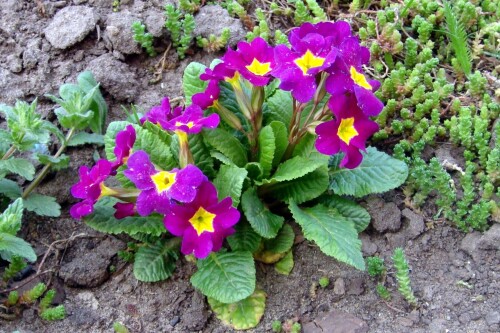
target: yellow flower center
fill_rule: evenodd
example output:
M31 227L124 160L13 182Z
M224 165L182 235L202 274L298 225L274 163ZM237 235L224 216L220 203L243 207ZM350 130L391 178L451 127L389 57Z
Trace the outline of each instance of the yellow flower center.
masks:
M312 68L316 68L322 66L325 60L325 59L320 57L314 56L308 49L307 52L301 57L294 60L294 63L302 70L304 75L307 75L308 70Z
M187 128L192 128L194 125L195 124L191 121L187 123L177 122L175 124L176 127L185 126L189 127Z
M357 85L369 90L372 90L372 87L368 82L363 74L358 72L357 71L352 65L350 68L351 79L355 82L353 83L357 84Z
M104 185L104 183L100 183L101 195L100 193L99 199L105 196L112 196L118 193L114 190Z
M151 176L151 178L153 182L154 183L158 193L160 193L167 190L175 183L176 173L172 173L165 171L161 171Z
M246 66L245 67L251 72L256 75L262 76L265 75L270 72L270 68L271 66L270 62L262 63L255 58L254 58L251 64Z
M202 207L200 207L189 221L199 236L204 232L206 231L210 232L214 232L214 230L213 221L216 215L211 213L207 211Z
M231 84L234 90L235 89L241 90L240 77L240 76L239 72L235 72L235 74L230 78L225 78L225 81Z
M337 134L341 140L345 142L348 146L352 139L358 135L357 131L354 127L354 118L352 117L350 118L346 118L342 119L338 129Z

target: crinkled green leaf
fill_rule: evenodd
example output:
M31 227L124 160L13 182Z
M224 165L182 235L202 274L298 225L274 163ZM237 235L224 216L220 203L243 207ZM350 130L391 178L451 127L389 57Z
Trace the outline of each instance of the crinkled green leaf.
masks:
M183 88L187 105L191 104L191 99L194 94L205 91L208 81L204 81L199 78L200 75L205 72L206 66L200 63L196 62L192 62L184 69L183 80Z
M31 245L22 239L13 235L6 233L0 232L0 257L6 260L10 261L13 256L19 256L24 258L32 262L36 261L37 257Z
M170 277L173 273L176 266L175 264L178 257L175 247L172 243L164 240L160 240L154 244L148 244L139 248L134 258L134 265L133 270L135 278L140 281L147 282L155 282L164 280Z
M290 250L293 245L295 237L295 234L292 228L289 224L284 224L280 230L275 238L264 241L264 250L274 253L284 253Z
M94 116L92 120L89 125L90 129L95 133L102 134L106 120L108 109L107 105L99 89L99 85L96 81L91 71L84 71L78 75L77 81L79 86L83 91L87 93L94 89L95 89L89 108L94 112Z
M353 223L342 215L335 209L320 205L309 208L299 208L293 200L288 204L294 219L302 228L305 238L315 242L324 253L346 263L351 265L360 270L364 270L365 266L361 251L361 242L358 238L358 234Z
M327 166L328 157L322 160L318 159L310 160L304 157L300 156L295 156L279 165L276 171L271 178L262 180L256 184L272 184L296 179L301 177L323 166Z
M227 240L233 251L248 251L252 253L257 250L261 242L261 236L255 232L248 222L244 220L240 220L235 226L235 233L227 238Z
M292 156L300 156L306 158L310 161L313 160L318 161L322 163L328 164L329 156L320 153L316 150L315 146L316 136L309 133L307 133L299 142L295 148Z
M266 100L276 92L278 87L280 83L280 80L278 79L272 79L265 87L264 85L265 96L265 100Z
M92 144L103 145L104 143L104 139L103 135L94 133L80 132L71 137L71 138L67 144L67 145L71 147L83 145L88 144Z
M19 175L29 181L33 180L35 172L35 168L29 160L21 158L11 158L6 160L0 160L0 172L5 171L9 173L14 173Z
M248 172L248 178L257 181L263 178L263 170L261 165L257 162L250 162L245 165L245 168Z
M231 197L233 202L233 207L238 207L240 200L243 183L248 173L245 169L234 166L226 165L222 165L219 170L216 177L213 182L216 188L217 188L219 200L221 200L227 197Z
M330 177L330 188L335 194L344 195L351 195L357 197L361 197L373 193L381 193L396 188L404 183L408 175L408 167L404 162L391 157L387 154L379 151L372 147L367 149L361 165L355 169L339 168L339 163L343 156L335 155L332 157L330 169L329 173Z
M2 214L0 214L0 233L6 233L15 236L20 229L21 228L23 212L23 202L21 198L18 198L8 206Z
M217 128L213 130L203 130L203 136L207 143L214 148L219 151L227 157L236 165L240 167L244 167L247 162L247 153L244 147L237 138L228 132L224 130Z
M277 121L281 122L285 124L290 124L293 110L292 97L290 93L286 91L278 89L271 97L269 97L266 101L263 106L264 119L264 123L268 124L273 121Z
M276 150L275 138L272 127L268 125L262 128L259 134L258 142L259 146L259 154L258 158L259 162L262 167L264 173L264 177L269 177L273 164L274 154L275 148Z
M126 233L132 235L140 233L144 234L148 234L156 236L160 236L166 232L163 222L163 217L159 215L151 215L147 217L133 216L118 220L113 216L115 211L113 206L117 201L111 198L103 198L94 205L94 214L85 217L85 223L97 231L114 234Z
M14 200L17 198L21 197L22 193L22 190L19 185L15 182L11 180L7 179L0 179L0 194L2 194L9 198L9 199Z
M281 259L275 265L275 270L280 274L285 275L289 275L291 272L294 266L293 254L291 250Z
M59 157L55 157L50 155L41 154L37 154L36 157L40 162L41 163L45 165L50 164L51 164L51 168L54 170L60 170L68 167L69 163L69 156L63 154Z
M36 193L31 193L28 197L23 200L24 206L26 210L34 212L38 215L43 216L56 217L60 216L61 212L61 206L56 202L56 198L49 196L43 195Z
M267 209L258 196L255 188L250 188L243 193L241 204L245 216L255 231L261 236L265 238L275 238L284 223L284 219L283 217L272 213Z
M268 196L277 199L285 201L292 199L299 204L316 198L325 192L328 187L328 170L326 166L321 166L315 170L301 177L289 181L285 181L273 184L266 191ZM309 163L313 165L313 162Z
M336 209L344 218L351 221L359 234L361 232L369 225L371 219L370 215L367 210L355 202L339 196L337 195L325 195L319 198L319 203L320 203L328 207Z
M158 126L151 124L143 127L135 126L136 132L136 141L133 147L133 151L142 150L147 152L152 162L156 165L164 170L169 170L177 166L177 163L171 151L170 147L172 140L171 136L165 131Z
M195 135L191 135L188 139L189 145L195 164L207 177L212 178L214 175L214 161L210 153L210 149L205 143L201 134L197 134Z
M256 290L252 295L236 303L226 304L218 301L212 298L208 298L208 302L212 310L221 321L225 324L232 327L237 330L246 330L257 326L263 316L265 308L266 294L263 290Z
M275 138L275 149L274 153L273 164L272 162L273 167L277 167L279 165L288 145L288 131L286 125L281 122L277 121L273 121L268 125L272 127Z
M256 275L255 264L251 253L246 251L235 251L233 252L223 252L211 253L206 259L198 260L198 271L192 276L190 280L194 287L205 295L223 303L232 303L237 302L251 295L255 291Z
M235 166L235 164L227 157L223 154L217 151L211 151L209 155L223 164L228 165Z

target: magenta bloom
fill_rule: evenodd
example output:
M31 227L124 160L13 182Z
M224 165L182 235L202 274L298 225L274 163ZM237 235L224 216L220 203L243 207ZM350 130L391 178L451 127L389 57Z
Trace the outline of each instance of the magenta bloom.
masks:
M116 157L116 161L113 164L113 169L115 170L126 162L129 156L136 139L136 133L134 127L131 125L127 125L126 129L119 132L116 136L116 144L114 149L114 153Z
M134 203L128 203L118 202L112 207L116 209L115 210L114 217L117 219L122 219L126 217L133 216L134 216L136 212L135 205Z
M236 70L233 69L229 67L226 63L223 62L218 64L212 69L206 67L205 72L200 75L200 79L204 81L214 80L216 81L227 80L233 78L235 75Z
M339 53L336 61L329 71L330 75L327 79L325 85L327 92L334 97L353 93L356 97L359 106L367 116L376 116L383 110L383 103L373 93L380 87L380 83L375 80L370 80L366 78L362 71L362 66L369 63L370 53L368 49L359 44L359 40L355 37L349 37L339 46Z
M210 107L214 106L219 97L220 93L220 89L218 85L218 80L211 79L209 82L207 87L204 92L194 94L192 97L193 104L197 105L204 110Z
M222 59L227 66L228 67L238 72L251 83L256 86L265 86L269 81L271 79L270 74L275 66L274 53L273 47L269 46L265 40L260 37L256 37L252 42L248 43L243 41L238 43L236 52L229 48Z
M377 123L369 119L357 105L353 97L348 98L341 96L337 98L332 97L329 101L329 106L335 116L334 120L328 121L321 124L316 127L316 133L318 137L315 144L317 150L321 153L328 155L336 154L341 150L345 155L340 164L340 167L345 167L351 169L356 168L361 162L363 157L360 151L366 151L366 140L377 131L379 127Z
M183 132L187 134L195 134L200 132L204 128L216 128L221 120L217 114L212 114L207 117L203 117L203 110L197 104L193 104L185 108L182 114L163 123L162 126L164 129L172 131L179 131Z
M194 165L189 165L182 169L173 169L170 171L157 170L149 158L146 152L140 150L133 153L129 158L127 163L128 169L124 170L124 175L132 181L140 191L136 204L137 212L142 216L146 216L155 211L161 214L165 214L169 213L174 200L184 203L189 203L195 198L197 189L202 182L207 180L206 176Z
M218 251L221 247L224 239L235 232L233 227L238 221L240 217L240 213L236 208L232 207L232 200L229 196L219 203L215 186L211 183L207 181L201 185L195 198L190 204L172 206L171 214L165 216L164 221L165 226L169 232L176 236L183 237L181 248L181 252L186 255L194 253L195 257L201 259L206 258L213 251Z
M145 121L149 121L162 127L164 127L163 124L172 119L181 115L182 113L182 107L177 107L173 109L171 108L170 103L168 97L164 97L161 102L161 105L155 106L140 119L141 124L144 124Z
M71 194L76 198L82 199L84 200L72 206L70 210L70 213L73 218L78 219L92 213L94 204L103 196L111 194L113 192L104 185L104 181L109 177L112 172L112 164L107 160L101 159L90 169L86 166L81 166L79 170L80 177L80 181L71 187Z
M280 88L287 91L291 91L293 97L300 102L305 103L312 99L317 87L316 75L332 66L337 56L337 46L351 34L349 23L341 21L335 23L327 22L323 22L315 24L307 23L298 28L293 29L289 38L292 48L290 49L284 45L279 45L275 48L276 68L272 71L272 75L280 79Z

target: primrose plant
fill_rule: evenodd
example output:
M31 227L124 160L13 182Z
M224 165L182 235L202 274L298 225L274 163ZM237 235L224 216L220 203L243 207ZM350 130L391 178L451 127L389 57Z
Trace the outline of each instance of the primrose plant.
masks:
M126 233L141 243L134 257L134 274L140 281L158 281L172 276L179 251L197 261L197 272L190 278L193 286L208 297L209 304L220 319L239 330L256 326L264 312L266 292L256 287L255 260L274 265L277 272L288 275L293 267L292 245L296 234L291 225L298 223L307 239L315 242L324 253L359 269L365 269L358 234L368 225L370 218L365 209L341 195L358 197L391 189L403 183L407 175L406 165L373 148L366 148L366 140L379 129L371 118L381 112L383 105L375 95L379 83L366 77L362 67L368 64L370 53L352 33L348 22L303 24L290 32L289 45L270 46L261 38L239 43L236 50L229 49L220 61L208 68L198 63L190 63L184 74L185 107L172 107L167 97L134 123L123 121L110 123L105 138L106 159L101 159L91 168L81 166L80 181L71 188L72 194L81 200L71 208L72 217L84 218L88 225L103 232ZM115 177L122 186L113 187L106 185L110 177Z

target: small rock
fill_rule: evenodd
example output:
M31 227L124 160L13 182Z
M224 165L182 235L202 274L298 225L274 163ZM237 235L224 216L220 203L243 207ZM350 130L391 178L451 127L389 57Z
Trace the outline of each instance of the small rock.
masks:
M239 41L245 38L246 32L240 20L230 16L227 10L218 5L206 5L201 7L198 13L195 17L195 25L196 27L193 33L195 38L199 36L207 38L212 34L219 36L224 28L230 28L230 37L228 43L230 46L234 46Z
M81 41L94 29L98 19L93 10L94 9L84 6L70 6L64 8L57 12L49 25L44 29L45 36L52 46L59 49L65 49Z
M18 73L22 71L22 60L15 54L11 54L6 57L6 59L7 65L9 70L13 73Z
M204 298L199 292L194 292L191 301L190 306L187 310L183 312L182 317L182 321L189 330L202 330L208 320L208 314L205 303Z
M109 273L108 268L111 262L112 257L120 250L126 249L126 244L119 240L110 237L101 242L97 247L89 251L87 250L83 250L79 251L73 260L63 264L59 272L59 276L63 279L66 285L74 287L97 287L106 281L109 277Z
M92 292L88 291L84 291L76 295L76 301L77 299L79 305L82 305L89 308L93 310L97 310L99 307L99 303L95 296Z
M138 93L137 78L134 72L132 72L128 65L114 58L112 54L107 53L91 61L88 65L87 69L93 73L96 81L100 83L103 88L110 93L113 97L119 101L132 101Z
M485 232L479 240L478 244L477 245L478 248L484 250L500 250L500 224L494 224L489 230Z
M173 327L179 323L180 319L180 317L178 316L174 316L169 322L169 324Z
M347 293L349 295L361 295L364 291L365 290L364 285L364 279L362 278L354 278L349 281Z
M42 43L40 38L38 38L28 42L27 46L22 55L23 61L23 67L26 69L33 69L38 63L40 59L41 55L41 47Z
M367 208L372 218L374 228L379 232L383 233L387 231L391 231L393 232L399 230L401 226L401 212L395 203L391 202L386 203L383 199L375 196L367 198Z
M462 240L460 246L461 251L462 250L474 258L478 257L478 243L482 236L480 232L474 232L467 234Z
M304 333L367 333L369 329L365 321L362 320L351 314L347 313L337 310L333 310L322 317L304 325L303 330Z
M365 256L372 256L376 253L378 249L377 245L373 242L371 241L370 237L366 234L363 233L359 235L362 242L362 251Z
M111 45L113 49L125 54L137 54L141 52L141 49L139 45L134 39L131 27L134 22L140 20L133 16L127 11L121 11L117 13L110 13L106 21L105 38Z
M405 208L402 212L402 216L406 219L408 223L406 226L405 230L407 235L410 239L414 239L422 233L423 233L425 229L425 225L423 217L420 215L407 208Z
M335 281L334 285L334 289L333 287L334 294L339 295L344 295L345 293L345 282L343 278L339 278Z
M492 325L499 324L500 322L500 312L496 311L492 311L487 314L486 313L485 319L488 325Z
M165 23L164 13L160 11L154 10L150 10L146 12L145 17L145 24L147 28L147 30L152 36L157 37L161 37L163 34L164 30L164 21Z

